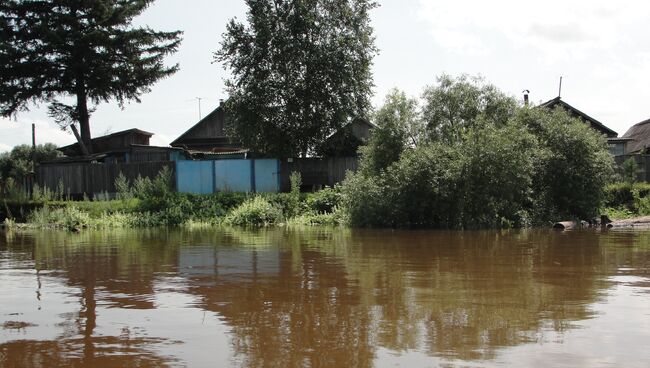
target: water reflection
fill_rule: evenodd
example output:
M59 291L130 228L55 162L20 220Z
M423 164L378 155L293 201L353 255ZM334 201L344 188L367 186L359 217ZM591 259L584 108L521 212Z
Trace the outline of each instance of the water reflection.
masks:
M4 367L23 366L150 366L175 365L304 366L379 366L386 352L404 359L399 363L407 366L414 352L441 364L497 362L512 347L559 341L564 334L583 328L604 312L593 308L606 302L614 285L631 285L647 294L650 246L650 232L551 232L545 231L405 232L307 228L303 229L265 229L254 231L228 229L191 231L162 230L67 233L60 232L0 233L0 275L5 294L0 297L0 317L4 325L0 339L0 365Z

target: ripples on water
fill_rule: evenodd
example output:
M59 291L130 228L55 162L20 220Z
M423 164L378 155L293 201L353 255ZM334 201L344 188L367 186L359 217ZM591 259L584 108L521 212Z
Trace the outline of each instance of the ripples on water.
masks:
M542 366L590 367L607 366L648 367L650 351L645 348L650 337L650 232L636 231L605 232L583 231L561 233L543 230L498 232L382 231L307 228L303 229L267 229L256 231L225 229L204 231L160 230L68 233L60 232L0 232L0 332L0 367L250 366L313 367L427 366L478 367Z

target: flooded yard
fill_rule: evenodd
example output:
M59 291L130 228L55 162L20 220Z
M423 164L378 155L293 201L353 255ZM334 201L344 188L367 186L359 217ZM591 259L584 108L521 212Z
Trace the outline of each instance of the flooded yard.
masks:
M71 233L50 231L0 232L0 367L127 367L131 366L248 367L268 366L277 367L519 367L523 366L576 367L648 367L650 356L650 231L590 231L558 232L543 230L458 232L450 231L402 231L313 228L254 230L230 229L199 230L161 229Z

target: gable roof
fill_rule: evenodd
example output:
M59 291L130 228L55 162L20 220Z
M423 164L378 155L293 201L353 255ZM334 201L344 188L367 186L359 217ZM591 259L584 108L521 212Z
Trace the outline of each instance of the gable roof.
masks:
M609 137L617 137L618 133L609 128L602 123L586 114L574 107L563 101L559 96L539 105L539 107L543 107L551 109L560 106L566 110L573 116L575 116L590 124L594 128L598 130Z
M636 124L629 128L627 132L622 136L631 140L627 142L626 153L633 153L646 150L646 149L650 148L650 119L649 119Z
M197 133L206 128L211 124L217 119L219 114L224 114L223 104L220 105L204 117L197 123L191 127L182 134L172 142L169 144L172 146L179 146L189 140L197 139L196 134ZM212 136L205 138L222 138L226 136L223 132L223 126L220 130L218 127Z
M150 137L154 135L153 133L141 130L136 128L131 128L133 129L129 129L98 137L90 139L93 146L109 141L113 138L124 136L133 135L138 135L147 138L147 142ZM60 151L67 155L72 155L80 153L79 143L75 141L75 143L65 146L56 149Z

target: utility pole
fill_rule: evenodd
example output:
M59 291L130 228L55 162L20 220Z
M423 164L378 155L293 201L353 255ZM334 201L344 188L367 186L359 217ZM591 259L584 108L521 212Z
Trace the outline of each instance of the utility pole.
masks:
M35 123L32 123L32 172L36 171L35 170L35 160L36 146L35 127Z

